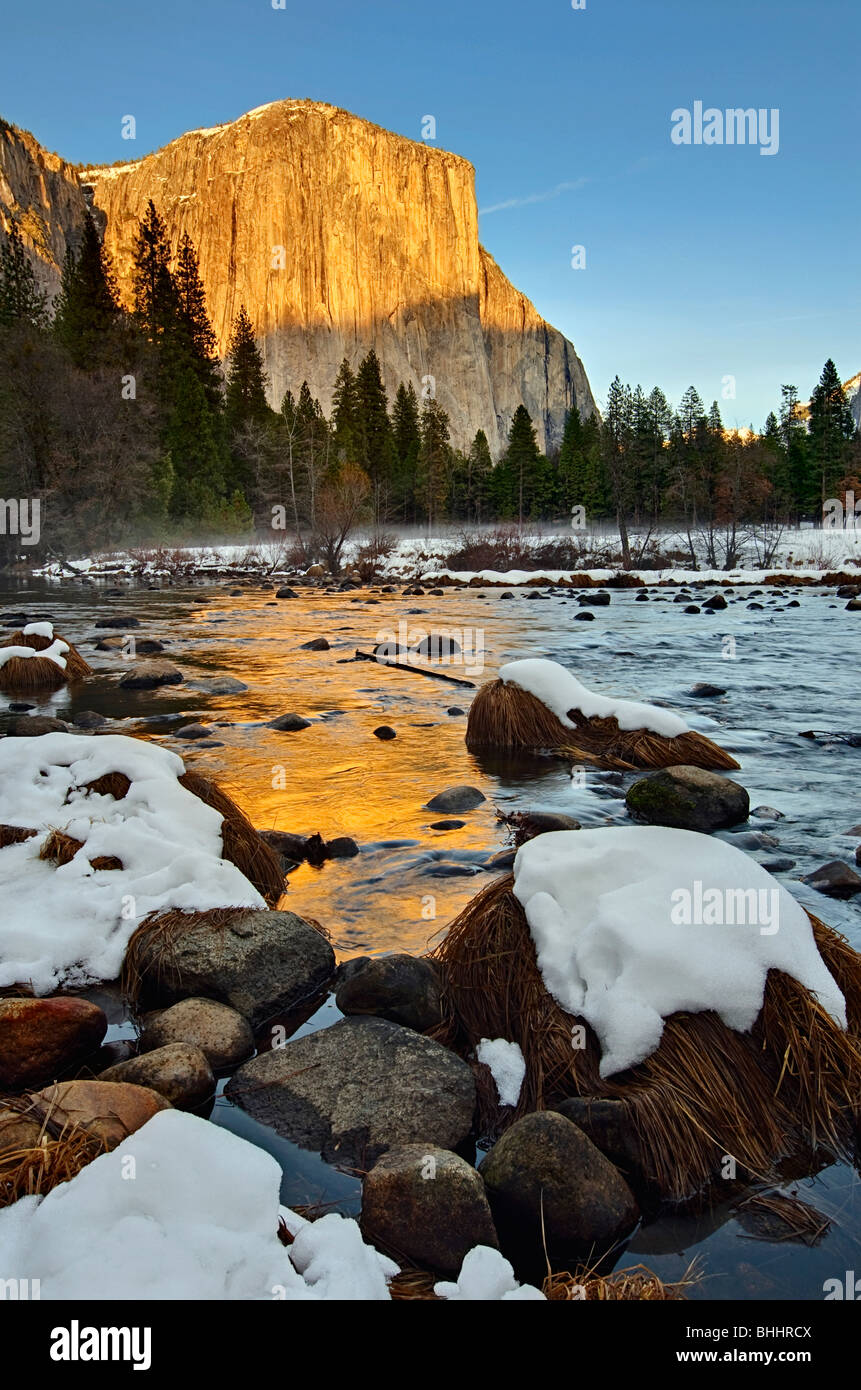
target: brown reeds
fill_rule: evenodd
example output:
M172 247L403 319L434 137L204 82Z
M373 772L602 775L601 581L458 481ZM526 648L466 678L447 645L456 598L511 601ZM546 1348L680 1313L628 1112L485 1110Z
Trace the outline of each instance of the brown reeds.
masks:
M579 1275L565 1272L549 1274L544 1281L542 1290L549 1301L679 1301L687 1298L686 1290L697 1281L690 1268L682 1280L668 1284L645 1266L639 1265L616 1271L603 1277L591 1271Z
M847 999L850 1026L844 1033L807 990L789 976L774 970L768 974L762 1011L750 1034L731 1031L714 1012L677 1013L667 1018L659 1048L639 1066L604 1080L599 1074L600 1048L590 1027L561 1008L544 987L525 915L508 876L487 887L455 920L431 956L441 971L445 1017L433 1036L469 1057L482 1038L503 1037L520 1045L527 1066L518 1106L500 1108L490 1088L479 1088L480 1122L487 1133L496 1133L521 1115L579 1096L621 1101L643 1178L665 1196L681 1200L701 1190L729 1154L746 1173L763 1180L777 1158L796 1150L801 1143L845 1154L852 1143L852 1128L861 1118L861 959L842 938L816 919L810 919L824 960Z
M831 1229L831 1221L815 1208L796 1197L774 1192L770 1193L757 1193L747 1199L736 1208L736 1215L749 1237L776 1243L787 1242L802 1244L812 1247L818 1244Z
M10 1206L22 1197L34 1195L44 1196L54 1188L72 1179L89 1163L107 1151L109 1146L105 1140L77 1125L55 1120L50 1107L46 1113L25 1098L2 1098L0 1116L16 1110L23 1118L31 1118L40 1124L40 1132L35 1144L0 1151L0 1208Z
M68 651L64 653L65 667L61 667L50 659L37 656L13 658L0 669L0 689L24 693L42 690L58 690L66 683L82 680L93 674L92 669L76 648L58 633L53 639L37 634L26 634L22 631L17 631L9 638L0 643L0 647L27 647L38 654L51 646L55 639L66 643Z
M720 747L694 730L670 738L647 729L622 730L615 717L587 718L576 708L567 712L575 728L566 727L548 707L533 694L512 683L497 679L482 686L472 702L467 720L466 743L468 748L522 749L552 752L573 762L591 762L608 769L625 771L683 765L719 770L737 770L740 764Z
M270 908L275 907L285 891L285 879L279 858L258 833L254 826L227 793L214 782L194 771L187 771L179 780L184 787L223 816L222 831L223 857L235 865L260 893Z
M50 831L40 850L39 859L47 861L51 861L60 866L70 863L84 846L84 842L80 841L60 830L55 829Z
M22 843L38 834L38 830L2 824L0 824L0 849L16 844Z

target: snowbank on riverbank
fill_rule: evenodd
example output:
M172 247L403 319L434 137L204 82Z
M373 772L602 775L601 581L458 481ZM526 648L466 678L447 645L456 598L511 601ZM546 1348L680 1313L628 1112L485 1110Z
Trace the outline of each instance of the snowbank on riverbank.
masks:
M714 1010L728 1027L743 1033L751 1028L761 1009L767 973L771 967L785 972L807 988L842 1027L846 1026L846 1002L816 948L809 917L788 891L753 859L724 841L690 831L641 826L550 832L525 843L516 856L514 894L525 910L546 989L567 1012L584 1018L596 1032L602 1047L601 1076L610 1076L644 1060L660 1045L664 1019L676 1012Z
M471 581L516 586L532 582L563 583L585 577L595 583L607 583L618 570L588 566L590 552L597 556L596 545L604 557L618 550L618 536L608 529L576 533L553 526L523 529L523 549L536 548L549 542L580 546L582 569L453 570L446 566L446 558L462 547L463 531L457 527L432 536L400 535L391 553L380 564L380 575L393 580L436 580L467 584ZM59 580L76 574L82 578L155 577L194 578L200 574L244 574L273 578L296 574L287 564L288 545L282 540L116 552L75 559L70 566L51 562L34 573ZM649 584L665 582L731 582L761 585L769 575L788 573L794 577L821 580L826 573L851 572L861 566L861 529L828 529L804 526L783 532L767 568L757 563L756 547L741 550L744 566L730 571L680 568L633 570L633 574ZM688 553L687 538L669 529L654 536L665 554ZM348 569L367 537L358 533L346 544L343 560ZM697 564L706 564L706 556L697 551ZM492 538L494 527L477 528Z
M264 900L234 865L222 859L222 816L178 783L185 770L182 758L156 745L115 734L95 738L58 732L29 738L10 737L0 741L0 824L36 830L36 836L0 849L0 986L29 981L37 993L45 994L62 983L71 986L118 976L129 937L147 914L172 908L187 911L229 906L265 908ZM60 864L39 857L52 831L60 831L82 845L68 863ZM86 788L108 773L123 773L132 783L122 800ZM123 867L93 869L91 859L119 860Z
M86 1166L73 1180L55 1188L45 1198L26 1197L0 1212L0 1240L5 1268L18 1278L39 1279L42 1300L148 1300L387 1301L390 1297L388 1283L400 1267L365 1242L356 1221L331 1212L313 1223L279 1205L281 1167L270 1154L211 1122L177 1110L162 1111L114 1150ZM438 1286L444 1297L458 1299L542 1299L538 1289L518 1286L510 1266L497 1251L478 1246L465 1257L458 1283ZM293 1241L285 1246L277 1235L280 1217Z

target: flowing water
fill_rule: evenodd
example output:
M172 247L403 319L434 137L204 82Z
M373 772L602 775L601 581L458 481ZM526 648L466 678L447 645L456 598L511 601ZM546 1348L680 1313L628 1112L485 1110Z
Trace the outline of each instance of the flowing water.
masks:
M131 587L118 599L77 583L9 586L0 595L1 607L52 618L59 632L81 646L97 673L87 684L30 703L63 719L87 708L111 717L113 731L142 734L180 752L187 762L223 785L259 827L354 838L361 854L292 872L284 905L327 926L340 958L398 950L416 953L489 881L484 863L507 842L496 813L528 809L563 811L587 826L625 823L627 775L589 770L576 776L553 759L477 756L464 746L465 715L473 689L352 660L355 650L443 629L470 651L469 669L453 664L434 669L479 684L507 660L540 655L561 661L597 692L667 705L737 756L752 805L777 808L783 819L753 818L743 830L765 832L778 842L749 850L760 862L793 861L776 874L803 902L861 948L859 906L822 897L798 880L831 858L853 862L861 814L858 786L861 752L846 736L861 733L856 714L861 622L831 590L764 590L750 610L751 590L728 591L728 609L687 615L671 589L653 591L647 604L630 591L613 591L611 606L592 608L594 622L575 620L580 608L570 592L521 589L504 601L497 589L446 590L442 596L300 590L297 599L275 601L272 586L209 583L191 589ZM665 1278L676 1278L698 1254L705 1277L692 1297L822 1299L824 1281L861 1266L859 1176L843 1164L787 1185L832 1219L832 1230L814 1249L753 1239L738 1219L736 1200L695 1218L678 1213L641 1228L619 1256L619 1265L645 1262ZM357 1209L357 1183L265 1130L219 1097L212 1118L271 1150L283 1165L285 1202L332 1201L345 1212ZM139 619L135 636L159 638L186 683L145 693L118 687L130 664L120 653L94 651L94 622L112 611ZM463 782L482 790L487 801L467 814L441 815L425 808L434 793ZM230 675L249 687L240 694L216 695L193 689L192 682ZM297 733L276 733L266 722L293 710L312 722ZM174 737L178 726L201 720L213 730L202 747ZM299 1031L327 1025L339 1016L331 999ZM694 682L712 682L727 694L703 700L689 693ZM329 651L302 651L303 644L322 635L332 644ZM380 724L393 726L398 737L382 742L372 733ZM134 1032L119 1014L109 1036Z

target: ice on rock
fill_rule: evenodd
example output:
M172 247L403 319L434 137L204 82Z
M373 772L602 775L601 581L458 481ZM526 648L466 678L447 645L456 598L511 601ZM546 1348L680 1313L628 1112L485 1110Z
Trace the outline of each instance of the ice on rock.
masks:
M674 713L644 703L602 696L589 690L566 668L553 661L544 659L526 659L505 664L498 673L503 683L511 683L532 694L551 710L564 726L571 728L576 727L568 717L568 710L577 709L587 718L616 718L621 730L648 729L666 737L674 737L691 731L689 726Z
M748 1032L761 1010L767 973L772 968L785 972L813 993L842 1028L846 1026L845 1000L817 950L808 916L792 895L754 860L727 842L691 831L639 826L556 832L539 836L520 847L515 862L515 895L525 910L545 986L563 1009L588 1021L602 1045L601 1076L609 1076L645 1060L660 1044L665 1019L675 1012L714 1010L730 1029Z
M0 850L0 987L26 979L40 995L64 984L70 986L117 977L129 938L140 921L151 912L172 909L190 911L232 906L265 908L264 899L232 863L222 859L222 816L178 783L185 769L181 758L155 744L114 734L90 740L57 731L38 738L0 740L0 823L35 829L38 835ZM59 867L38 857L51 829L61 829L84 844L72 861ZM108 772L123 772L132 783L121 801L83 788ZM91 858L111 855L122 861L122 870L92 870Z

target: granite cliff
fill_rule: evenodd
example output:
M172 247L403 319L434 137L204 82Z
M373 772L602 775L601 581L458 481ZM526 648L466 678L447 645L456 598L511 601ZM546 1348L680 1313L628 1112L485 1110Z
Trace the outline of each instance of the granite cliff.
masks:
M460 156L401 137L327 104L289 99L259 108L223 126L189 132L141 160L77 173L19 131L19 149L0 162L0 184L40 227L30 243L44 264L46 283L58 273L67 240L73 239L85 197L104 226L123 298L130 297L133 239L140 218L150 197L166 220L174 247L187 230L197 248L219 350L225 352L233 317L243 302L256 326L276 406L286 388L297 390L305 378L327 412L339 363L345 355L355 363L373 344L391 397L401 380L411 380L419 393L433 391L450 416L453 443L466 447L478 429L485 429L494 455L500 454L513 411L524 402L546 447L559 442L566 411L574 402L587 414L595 407L585 370L571 342L542 319L479 243L473 167Z

